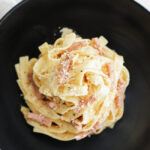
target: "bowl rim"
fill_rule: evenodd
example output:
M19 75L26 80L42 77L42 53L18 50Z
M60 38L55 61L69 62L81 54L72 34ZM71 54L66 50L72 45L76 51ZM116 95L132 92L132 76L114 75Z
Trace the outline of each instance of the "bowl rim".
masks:
M14 6L8 11L7 12L0 20L0 25L7 19L10 14L11 16L12 11L13 12L18 8L30 0L22 0Z
M9 10L0 20L0 27L8 17L17 9L26 3L30 1L31 0L23 0L21 1ZM133 5L137 5L137 7L149 15L150 15L150 11L149 11L143 6L141 4L134 0L131 1L129 0L129 2L135 4Z

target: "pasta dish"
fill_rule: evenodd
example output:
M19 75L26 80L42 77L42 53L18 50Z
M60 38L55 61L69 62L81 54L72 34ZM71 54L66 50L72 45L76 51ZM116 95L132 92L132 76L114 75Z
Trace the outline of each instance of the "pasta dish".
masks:
M59 140L66 141L74 139L79 140L89 135L101 133L107 127L113 128L114 124L122 117L124 110L124 93L129 83L129 72L123 64L124 62L123 57L118 54L107 46L108 41L102 36L89 39L85 39L74 33L71 29L63 28L61 37L54 42L54 44L49 44L46 42L39 47L40 55L36 58L29 59L29 56L20 57L19 62L15 66L18 77L17 82L23 94L26 103L28 107L22 106L21 109L27 123L33 126L33 131L44 134Z

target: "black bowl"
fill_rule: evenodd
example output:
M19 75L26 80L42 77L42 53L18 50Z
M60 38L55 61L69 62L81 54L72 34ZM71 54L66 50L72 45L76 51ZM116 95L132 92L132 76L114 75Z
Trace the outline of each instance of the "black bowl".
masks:
M0 149L5 150L56 150L60 149L65 150L79 150L83 149L90 150L150 150L150 47L150 14L141 7L132 1L126 0L117 0L113 1L107 0L75 0L77 1L57 0L25 0L9 12L0 22ZM83 37L91 38L96 36L103 35L110 41L109 46L125 57L125 64L130 71L131 79L130 84L126 92L125 107L125 112L123 118L115 125L114 129L106 129L102 134L93 136L90 138L86 138L80 141L72 141L66 142L58 141L42 134L37 134L32 132L32 127L26 124L24 119L20 111L20 106L24 103L23 97L20 96L21 91L20 91L16 82L17 77L14 66L17 63L20 56L28 55L31 57L36 57L39 53L37 47L45 41L52 43L55 39L59 37L59 27L68 27L72 28Z

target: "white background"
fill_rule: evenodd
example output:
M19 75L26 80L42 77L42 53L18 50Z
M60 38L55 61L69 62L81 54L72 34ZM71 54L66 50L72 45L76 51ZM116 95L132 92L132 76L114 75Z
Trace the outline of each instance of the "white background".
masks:
M22 0L0 0L0 20L1 18L1 17L7 13L11 8L21 1ZM145 8L149 11L150 11L150 0L133 0L139 3Z

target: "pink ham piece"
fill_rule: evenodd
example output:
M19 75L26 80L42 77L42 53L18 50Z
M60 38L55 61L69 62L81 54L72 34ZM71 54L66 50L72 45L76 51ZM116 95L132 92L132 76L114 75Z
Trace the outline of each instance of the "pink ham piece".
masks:
M78 107L75 109L73 110L76 112L80 111L80 110L86 106L90 105L92 103L96 100L96 96L94 95L90 96L87 100L80 100Z
M82 129L82 125L80 123L80 125L76 123L72 122L70 123L79 131L83 130Z
M47 101L46 104L47 102L48 106L54 110L58 109L57 108L57 106L56 102L52 101Z
M81 132L74 137L76 138L74 139L79 140L87 136L90 132L88 131L86 132Z
M93 132L99 129L101 125L100 122L96 122L96 123L93 128Z
M85 137L93 132L94 132L100 128L100 122L96 122L96 123L93 127L93 128L88 131L78 133L76 137L75 135L76 140L79 140Z
M106 73L111 80L111 88L113 89L115 85L115 81L114 68L112 64L111 63L107 63L106 66L107 73L106 71Z
M68 53L74 50L76 50L82 47L88 46L89 42L88 44L88 41L81 41L73 43L69 48L68 48L59 54L58 55L60 58L62 54L63 55L65 52Z
M70 67L72 63L72 58L69 54L68 52L64 61L63 60L60 66L59 75L58 73L57 79L58 83L62 84L63 82L64 84L64 81L69 71Z
M63 84L67 75L67 73L68 73L72 63L72 58L69 52L71 52L73 50L80 49L78 48L84 47L88 45L88 41L78 41L80 42L76 42L71 45L67 50L64 51L67 52L65 60L62 61L59 72L57 79L58 83L62 84L62 82Z
M44 98L44 94L43 96L39 91L39 89L35 83L33 79L33 73L29 73L28 75L28 79L31 84L32 84L34 91L35 94L38 99L43 99Z
M99 53L100 56L103 56L104 54L102 50L99 48L101 48L100 41L98 38L92 38L92 44L93 48L97 49Z
M83 102L84 106L88 106L87 105L92 103L96 100L96 96L94 95L91 96L86 100Z
M78 49L82 47L88 46L89 42L88 44L88 41L78 41L80 42L76 42L71 45L67 50L67 52L71 52L70 51Z
M27 118L34 121L39 123L41 125L45 125L43 126L50 127L52 123L52 121L50 119L40 114L39 114L28 112L27 114Z
M117 92L118 92L115 98L115 102L116 108L120 108L122 106L124 97L124 93L126 86L126 84L124 80L120 79L119 79L117 87Z

